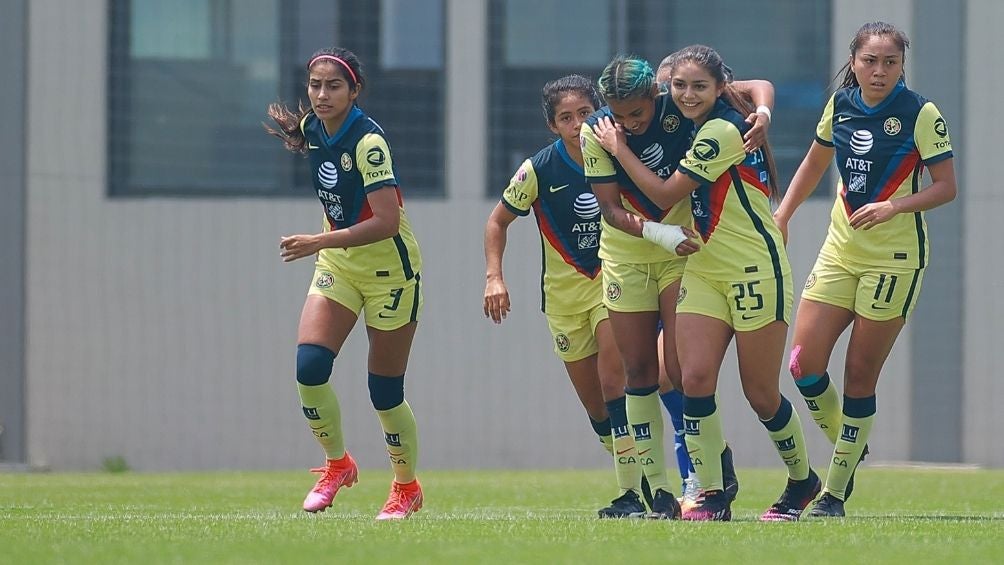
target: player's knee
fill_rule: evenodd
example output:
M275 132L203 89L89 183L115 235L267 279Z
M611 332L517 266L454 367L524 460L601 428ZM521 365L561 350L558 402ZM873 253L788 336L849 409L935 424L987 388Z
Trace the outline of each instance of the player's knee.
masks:
M803 375L799 361L799 357L801 352L801 346L796 344L793 348L790 355L789 364L789 371L795 381L797 381L801 379Z
M394 377L380 376L369 372L368 381L368 385L370 397L373 407L379 411L391 410L404 402L404 375Z
M300 344L297 348L297 361L296 378L298 383L309 386L317 386L327 383L331 374L333 362L336 356L334 352L324 346L312 344Z

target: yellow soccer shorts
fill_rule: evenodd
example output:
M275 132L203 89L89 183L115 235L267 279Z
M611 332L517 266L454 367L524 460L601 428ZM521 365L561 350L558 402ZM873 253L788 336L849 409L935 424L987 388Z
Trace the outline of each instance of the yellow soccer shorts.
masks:
M546 314L547 321L554 343L554 350L557 356L564 362L569 363L581 360L598 353L599 348L595 335L598 324L608 318L608 312L604 304L598 304L591 309L584 312L570 315L564 315Z
M849 310L862 317L874 321L888 321L900 317L907 318L917 304L923 279L924 269L871 266L843 260L824 250L819 255L804 285L802 297L808 300L828 304Z
M308 295L319 295L338 303L352 311L358 316L363 311L366 326L380 330L391 331L418 320L424 304L419 275L408 281L395 283L370 282L362 283L343 277L329 265L317 262Z
M790 325L793 299L793 284L789 273L783 274L780 279L772 277L768 278L738 281L712 281L692 272L685 272L681 284L680 293L677 302L677 314L686 313L703 315L720 320L736 331L755 331L775 321L783 321Z
M618 263L607 260L602 261L602 279L604 291L603 304L611 311L628 313L639 312L656 312L660 310L659 295L671 284L681 279L686 263L686 258L676 258L654 263Z

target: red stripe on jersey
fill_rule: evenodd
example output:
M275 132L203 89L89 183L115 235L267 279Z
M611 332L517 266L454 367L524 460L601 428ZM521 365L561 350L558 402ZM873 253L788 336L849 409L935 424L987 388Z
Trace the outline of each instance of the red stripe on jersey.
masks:
M920 160L920 156L918 151L913 151L904 157L901 163L893 172L890 176L889 180L872 202L880 202L888 200L902 184L913 172Z
M746 166L737 166L741 178L745 183L757 189L769 198L770 196L770 189L768 185L760 181L760 171L752 167Z
M575 268L577 272L593 280L600 271L596 268L596 272L591 272L580 265L576 260L574 255L566 249L553 226L548 220L547 215L541 210L540 201L538 198L532 205L535 212L535 216L538 220L538 224L541 232L551 245L559 254L565 263Z

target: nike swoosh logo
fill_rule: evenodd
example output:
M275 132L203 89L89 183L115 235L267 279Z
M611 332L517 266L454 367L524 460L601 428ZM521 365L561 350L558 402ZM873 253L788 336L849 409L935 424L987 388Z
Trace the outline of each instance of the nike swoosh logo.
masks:
M851 116L838 116L836 121L838 122L836 123L841 123L843 122L851 119Z
M782 458L786 460L794 458L798 457L797 456L797 454L793 454L795 455L787 456L782 456Z
M651 448L643 451L640 451L638 452L639 456L644 455L650 451L651 451Z
M698 449L690 450L688 450L688 455L700 451L699 447Z
M615 453L619 456L627 453L631 451L634 448L629 448L622 451L618 451Z
M308 143L308 149L310 150L319 149L319 146L318 146L311 144Z
M549 189L550 192L553 193L557 192L569 186L569 184L568 184L556 187L552 185Z
M404 452L399 453L395 453L389 450L388 449L388 454L396 457L400 457L404 455Z
M874 302L871 306L872 309L877 310L887 310L891 308L889 307L881 306Z
M835 450L835 454L840 455L846 455L852 453L848 451L843 451Z
M742 320L749 320L755 318L759 316L759 314L750 315L744 314L741 316Z
M386 319L395 317L393 314L388 316L385 316L383 312L379 312L381 313L378 313L378 317L381 318Z

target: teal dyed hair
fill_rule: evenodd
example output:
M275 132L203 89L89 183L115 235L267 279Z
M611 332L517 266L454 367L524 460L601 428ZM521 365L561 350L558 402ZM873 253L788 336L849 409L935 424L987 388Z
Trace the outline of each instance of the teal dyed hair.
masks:
M623 100L641 97L652 97L655 75L651 66L646 60L640 58L621 55L617 55L604 69L598 80L598 90L605 100Z

